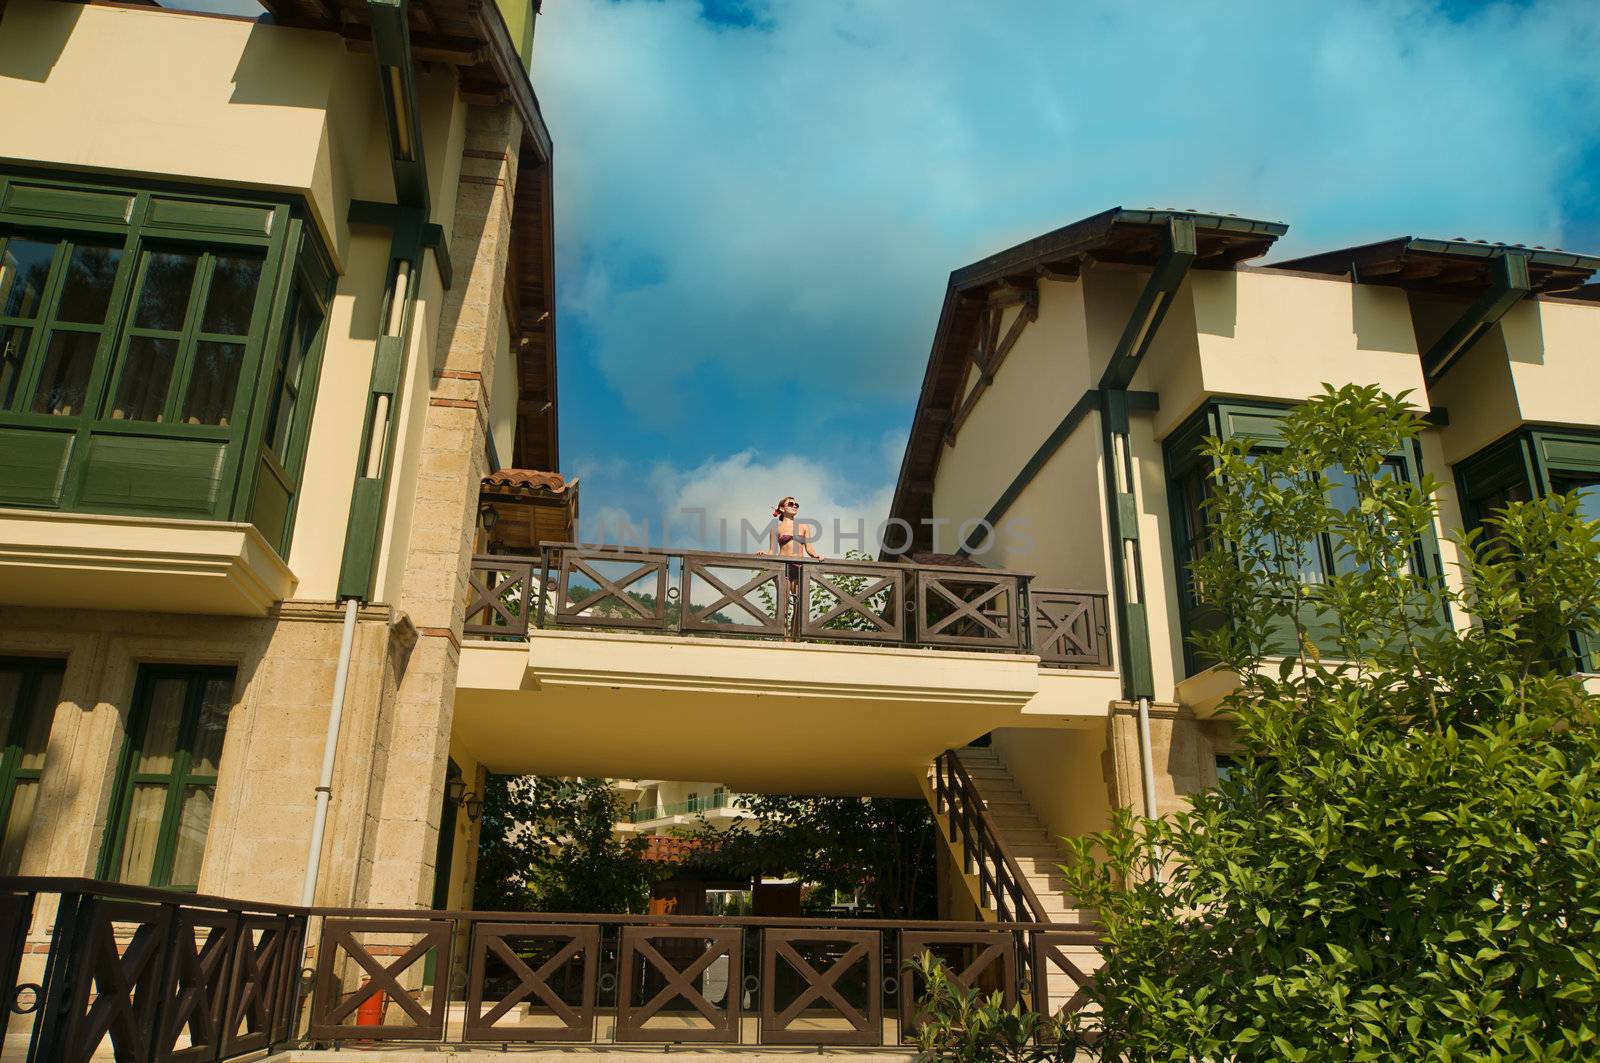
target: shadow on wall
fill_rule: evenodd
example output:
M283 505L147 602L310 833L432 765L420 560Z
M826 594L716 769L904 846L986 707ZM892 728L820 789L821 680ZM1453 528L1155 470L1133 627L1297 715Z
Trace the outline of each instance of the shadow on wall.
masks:
M7 9L0 5L0 76L41 83L48 80L81 16L82 7L76 4L48 3Z
M322 110L328 106L329 76L336 63L325 61L313 63L308 61L318 49L339 47L337 38L323 33L257 22L251 29L232 78L234 87L229 102L236 104L293 107Z

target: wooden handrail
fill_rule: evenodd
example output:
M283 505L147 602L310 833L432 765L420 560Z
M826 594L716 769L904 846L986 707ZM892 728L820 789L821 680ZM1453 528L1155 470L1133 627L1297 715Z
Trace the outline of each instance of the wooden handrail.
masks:
M980 883L980 895L986 888L996 900L998 916L1002 922L1014 921L1021 922L1052 922L1015 857L1006 845L975 784L954 750L948 750L936 760L935 777L936 798L946 807L952 840L959 836L966 857L975 863ZM992 861L994 871L990 871L987 861Z

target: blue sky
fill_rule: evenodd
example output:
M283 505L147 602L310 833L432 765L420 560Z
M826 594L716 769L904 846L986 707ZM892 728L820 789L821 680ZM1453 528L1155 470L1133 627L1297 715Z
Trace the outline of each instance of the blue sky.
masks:
M649 519L657 542L665 516L675 545L701 543L699 509L716 539L717 519L764 521L779 495L795 493L807 516L876 525L885 514L949 271L1009 245L1112 206L1197 208L1290 223L1276 258L1404 234L1600 249L1600 4L1590 0L1215 0L545 0L531 74L555 142L562 473L581 477L585 536ZM253 0L170 0L178 6L256 10Z
M599 520L649 517L658 542L663 514L705 508L713 533L717 518L764 520L777 496L794 492L811 517L880 520L885 513L949 270L1112 205L1198 208L1290 223L1276 257L1404 234L1477 238L1600 251L1600 63L1600 5L1590 3L1268 2L944 2L940 0L553 0L539 20L533 76L555 143L562 472L581 477L586 536ZM671 524L675 544L702 539L693 516Z

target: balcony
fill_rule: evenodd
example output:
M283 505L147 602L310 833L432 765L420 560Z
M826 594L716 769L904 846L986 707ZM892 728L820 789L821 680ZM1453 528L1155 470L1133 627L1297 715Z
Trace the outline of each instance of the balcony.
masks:
M696 551L658 551L559 544L545 547L541 557L483 556L474 558L465 635L471 638L527 639L531 628L664 634L1034 654L1045 668L1105 670L1110 667L1105 594L1036 588L1029 574L973 567L801 559Z
M1001 727L1102 726L1107 706L1120 696L1120 683L1111 669L1104 595L1036 588L1027 573L958 566L778 558L724 553L616 549L559 544L536 556L482 556L473 561L453 727L457 740L492 772L717 780L733 792L785 792L917 797L927 765L939 754Z

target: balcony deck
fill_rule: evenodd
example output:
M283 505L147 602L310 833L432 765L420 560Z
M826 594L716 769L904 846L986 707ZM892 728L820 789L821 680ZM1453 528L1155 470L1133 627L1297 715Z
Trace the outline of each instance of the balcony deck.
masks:
M457 680L454 736L492 772L716 779L735 790L917 797L928 762L999 727L1094 727L1121 693L1116 673L1107 667L1103 595L1036 591L1026 574L937 566L844 562L801 563L795 583L804 611L788 610L789 560L744 555L622 552L563 547L542 558L478 558L473 569L474 601Z

